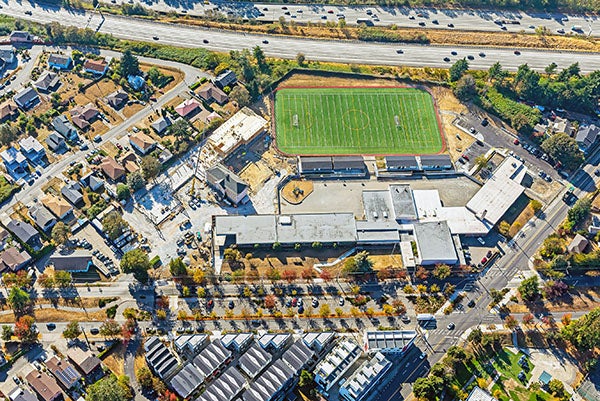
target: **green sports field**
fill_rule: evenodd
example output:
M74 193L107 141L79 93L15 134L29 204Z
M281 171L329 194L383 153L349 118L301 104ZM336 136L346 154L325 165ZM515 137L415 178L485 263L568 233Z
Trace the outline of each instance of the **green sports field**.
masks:
M284 88L277 91L275 97L276 146L283 152L289 154L325 154L329 155L352 154L430 154L440 152L444 146L438 125L432 97L428 92L413 88Z

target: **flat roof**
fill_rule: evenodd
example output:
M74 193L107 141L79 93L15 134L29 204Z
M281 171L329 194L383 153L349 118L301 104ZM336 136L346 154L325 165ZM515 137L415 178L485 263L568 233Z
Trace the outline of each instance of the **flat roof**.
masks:
M465 206L481 220L488 221L491 225L495 225L525 190L521 183L527 171L527 167L520 161L512 157L507 157L483 186Z
M418 162L415 156L385 156L385 161L387 169L418 169Z
M257 134L263 131L267 123L266 120L247 107L244 107L230 118L226 121L209 136L208 141L216 148L223 153L227 154L234 150L241 142L245 143L251 140Z
M395 330L391 331L369 331L364 334L365 342L365 348L372 352L376 352L380 350L391 349L397 349L402 350L413 342L417 335L416 331L412 330Z
M422 263L448 263L452 264L456 263L458 259L456 251L448 225L445 221L436 221L434 222L423 222L415 223L414 227L417 240L418 252L418 256Z
M443 154L439 155L420 155L421 163L422 167L426 167L449 166L453 166L449 155Z
M241 216L230 215L226 216L215 216L215 235L235 235L237 244L252 244L256 243L261 244L277 242L277 233L275 229L276 219L276 215L263 215Z
M417 214L413 192L409 185L389 185L389 192L395 217L397 220L413 220L417 218Z
M365 218L369 221L377 221L390 219L394 219L394 215L392 211L392 203L389 191L383 190L364 190L362 193L362 200L365 213Z

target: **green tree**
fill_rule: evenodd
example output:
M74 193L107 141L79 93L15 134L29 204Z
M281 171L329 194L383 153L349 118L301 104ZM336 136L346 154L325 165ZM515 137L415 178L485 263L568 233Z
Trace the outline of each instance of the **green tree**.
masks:
M522 281L518 288L519 293L524 300L531 301L537 298L539 294L539 282L537 276L533 276L529 278Z
M448 265L444 264L437 264L433 271L433 276L438 279L441 280L447 279L451 274L451 269Z
M72 321L67 324L67 325L63 331L63 337L68 340L73 340L79 337L82 333L82 331L78 322L76 321Z
M170 271L173 276L183 276L187 274L187 269L181 258L175 258L170 261L169 264Z
M116 376L111 374L89 386L87 390L87 395L85 399L87 401L122 401L130 398L127 393L123 388Z
M139 72L139 62L137 58L133 55L129 49L126 49L123 53L120 63L119 68L119 72L121 76L126 78L130 75L137 75Z
M529 205L535 213L539 212L541 210L543 206L541 202L535 199L532 199L529 203Z
M298 53L296 56L296 61L299 66L303 66L306 61L306 58L304 54L302 53Z
M136 377L138 382L144 389L148 389L152 388L152 380L153 376L151 372L147 366L143 366L137 370L136 373Z
M145 185L145 180L141 173L138 171L130 173L127 177L127 184L131 190L135 192L136 191L144 187Z
M367 273L372 271L373 261L368 257L369 253L365 251L361 251L354 256L347 259L344 265L344 269L343 269L346 274L360 274Z
M568 212L567 216L568 220L572 222L573 226L575 226L585 220L588 216L591 210L591 200L589 197L585 197L578 200Z
M39 275L37 279L37 283L43 288L48 289L53 288L55 285L54 276L46 273L43 273Z
M510 228L511 227L509 223L503 220L499 223L498 228L499 233L503 235L504 236L509 236Z
M443 379L439 377L432 375L428 377L421 377L416 380L413 385L413 393L418 399L431 400L436 400L444 385Z
M565 253L564 240L557 235L551 235L545 239L539 251L541 256L546 259L552 259L556 256Z
M161 165L157 158L149 155L142 158L140 163L142 171L143 176L147 181L155 177L160 173Z
M108 214L103 218L102 223L103 228L109 238L113 240L117 238L127 229L128 225L125 221L120 214L115 211Z
M455 82L459 80L469 68L469 64L465 58L458 60L450 67L449 74L450 81Z
M306 370L302 370L300 374L299 382L299 386L301 387L305 387L311 385L312 385L314 378L313 374L310 371Z
M479 169L484 169L488 167L488 160L486 156L484 155L479 155L481 156L477 156L474 161L476 165Z
M72 283L72 275L70 272L64 271L55 271L54 274L54 281L58 286L62 288L66 288L70 286Z
M545 69L546 74L547 74L551 75L556 73L556 71L557 67L558 67L556 63L552 62L552 63L548 65Z
M120 184L117 184L116 191L118 200L125 200L129 199L130 195L130 189L128 185L122 183L118 183Z
M18 287L12 287L9 292L8 297L8 303L15 313L16 314L20 314L24 312L30 305L30 297L29 293Z
M11 340L11 339L14 334L14 332L11 326L7 325L3 325L2 328L2 333L1 337L3 341L7 342Z
M136 248L125 253L122 258L120 264L121 269L126 273L133 273L134 277L140 282L145 283L148 281L148 271L151 267L149 259L147 253L140 249Z
M55 224L55 225L52 229L51 236L52 240L58 245L62 245L67 241L70 234L70 230L63 222L59 222Z
M237 85L231 92L229 96L229 97L241 107L247 106L250 103L251 99L250 94L246 88L240 85Z
M99 334L107 338L114 338L118 336L122 331L122 329L120 325L116 321L112 319L109 319L102 323L102 324L99 328Z
M548 384L548 389L551 394L560 399L562 399L565 395L565 388L563 382L557 379L552 379Z
M257 65L261 71L265 69L266 65L266 58L264 52L261 47L257 45L253 49L253 54Z
M468 101L472 99L477 93L476 82L472 75L468 74L459 78L454 89L454 93L457 98L463 101Z
M169 133L174 136L180 138L187 138L188 136L189 125L186 119L178 119L173 122L173 123L169 128Z
M12 126L7 123L0 125L0 145L7 146L17 139L19 135L19 131L17 126Z
M501 65L499 62L495 62L488 70L488 75L489 79L499 81L501 82L507 75L506 71L503 70Z
M561 337L569 342L580 351L591 350L600 346L600 308L596 308L579 318L571 321L567 326L563 327L560 333Z
M583 154L580 149L575 139L564 133L558 133L551 136L544 141L541 146L543 150L555 160L560 161L567 170L575 170L584 160Z

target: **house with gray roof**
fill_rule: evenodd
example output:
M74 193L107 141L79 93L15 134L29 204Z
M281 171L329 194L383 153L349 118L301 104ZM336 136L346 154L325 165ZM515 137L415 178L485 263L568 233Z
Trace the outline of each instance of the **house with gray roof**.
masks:
M28 211L30 216L37 226L45 232L49 232L56 223L56 220L50 211L45 207L41 204L37 204L30 206Z
M231 401L237 397L243 390L246 384L246 380L238 370L234 367L230 367L221 374L195 401Z
M10 401L38 401L37 397L27 389L24 389L20 387L15 388L12 392L8 394L8 397Z
M170 380L169 385L173 390L183 398L189 397L204 381L206 377L194 364L188 363Z
M28 32L26 31L12 31L9 37L11 43L15 45L23 44L27 44L33 42L34 38L34 36Z
M163 117L161 117L156 120L152 123L151 122L151 126L157 134L162 134L168 127L172 125L171 119L167 116Z
M13 96L13 100L22 110L27 110L39 103L40 99L38 94L34 88L30 86L22 89Z
M267 366L270 362L272 358L271 354L263 350L260 346L255 343L253 343L251 347L239 358L238 363L241 369L245 372L248 377L252 378L256 376L262 372Z
M54 266L55 271L66 271L72 273L83 273L88 272L90 267L93 265L92 259L92 255L88 250L77 249L71 253L65 255L58 253L53 254L49 259L48 264Z
M154 336L147 339L144 344L145 358L150 368L156 373L158 377L164 380L172 375L178 367L179 363L178 361L171 351L160 341L158 337Z
M193 362L195 366L203 372L206 377L213 375L217 370L221 370L230 360L232 353L222 345L220 340L217 339L212 342L205 348L201 351L199 355L194 358Z
M33 82L33 86L41 92L48 93L54 92L59 86L61 82L59 77L57 73L51 71L47 71L42 72L37 80Z
M279 400L295 385L295 373L293 369L289 367L286 363L278 359L263 372L257 379L252 382L248 388L242 395L242 401L266 401Z
M61 194L68 202L77 207L83 205L83 197L81 185L77 182L72 181L64 185L61 189Z
M91 171L80 178L79 183L84 187L91 189L92 191L96 191L100 189L104 186L104 181L100 178L98 177L94 171Z
M49 56L48 60L48 64L49 68L53 68L59 70L67 70L71 67L72 63L72 59L70 55L54 53Z
M121 90L117 90L106 97L106 102L113 108L117 110L121 109L126 104L129 99L129 97L127 93Z
M29 223L13 219L7 224L6 228L15 236L21 241L32 247L36 251L41 250L42 245L38 231L32 226Z
M63 114L54 118L52 121L52 126L57 132L70 141L75 141L78 139L78 135L77 130L73 124L69 120L66 115Z
M206 178L208 185L212 187L220 196L226 198L234 204L237 205L247 197L248 185L241 178L221 164L217 164L206 171Z
M66 148L65 138L57 132L53 130L48 136L45 141L49 149L53 151L54 152L56 152L65 148Z
M237 78L236 74L232 71L230 70L226 70L217 76L213 81L220 89L224 89L227 86L231 87L233 85L237 82Z
M9 271L13 273L27 266L32 260L31 256L24 250L20 251L15 247L10 247L0 252L0 273L7 272Z
M577 132L575 139L581 151L587 154L597 145L598 138L600 134L600 128L593 124L581 126Z

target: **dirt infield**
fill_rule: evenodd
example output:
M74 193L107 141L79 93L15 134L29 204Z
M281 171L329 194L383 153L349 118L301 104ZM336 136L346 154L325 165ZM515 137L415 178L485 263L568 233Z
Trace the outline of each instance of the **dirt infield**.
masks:
M291 204L299 204L314 191L314 186L312 181L307 181L293 180L288 183L282 188L281 193L282 198L287 202Z

